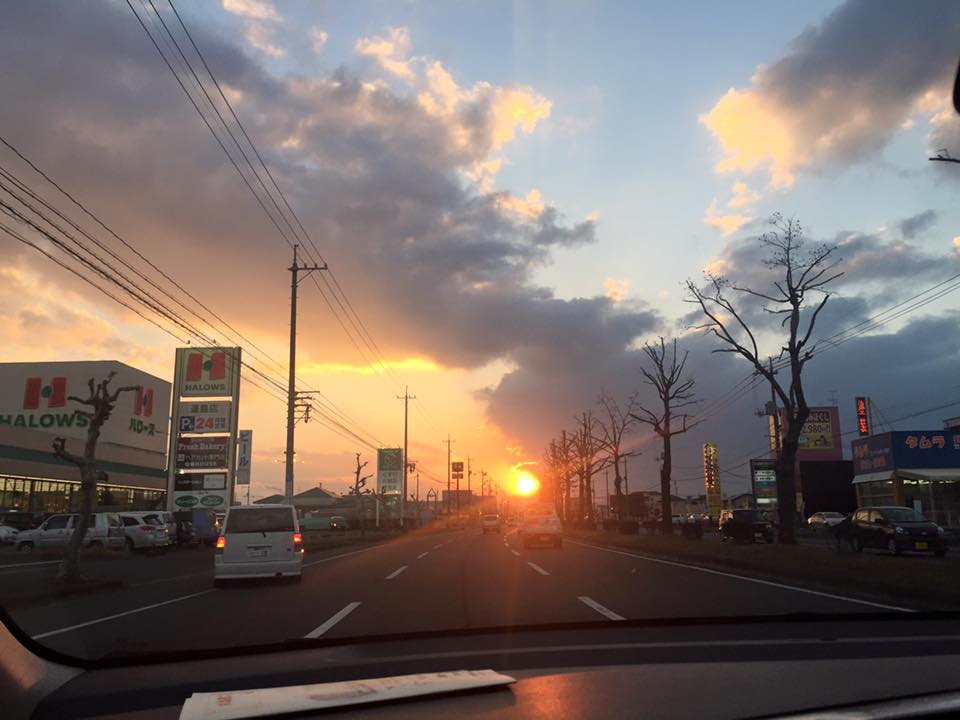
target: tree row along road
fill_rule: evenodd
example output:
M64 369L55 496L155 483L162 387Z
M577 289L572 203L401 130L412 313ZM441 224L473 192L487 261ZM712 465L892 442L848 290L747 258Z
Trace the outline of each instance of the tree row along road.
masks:
M13 620L41 643L70 654L85 657L274 643L289 639L340 638L421 631L569 622L680 617L728 616L806 612L869 612L885 608L852 599L639 557L633 554L566 540L563 548L524 548L516 534L482 535L478 529L407 537L380 544L307 555L301 584L256 581L214 588L212 584L212 556L207 552L178 554L162 558L129 558L139 564L137 578L130 578L122 588L14 607ZM30 582L31 571L25 568L11 573L0 570L0 584Z

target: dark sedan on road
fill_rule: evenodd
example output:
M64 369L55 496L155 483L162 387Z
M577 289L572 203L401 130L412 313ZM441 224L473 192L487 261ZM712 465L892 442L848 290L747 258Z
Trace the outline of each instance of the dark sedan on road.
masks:
M757 540L762 540L768 543L772 543L774 538L773 528L760 511L755 509L730 509L721 511L718 522L721 541L731 540L742 543L751 543Z
M888 507L866 507L858 509L851 518L847 530L854 550L859 551L865 548L874 548L885 549L890 553L895 555L905 551L933 552L936 556L943 556L948 551L943 529L912 508L893 506Z

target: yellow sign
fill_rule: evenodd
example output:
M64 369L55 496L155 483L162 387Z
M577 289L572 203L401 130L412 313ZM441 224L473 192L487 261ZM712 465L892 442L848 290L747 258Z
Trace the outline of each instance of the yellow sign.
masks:
M833 449L833 425L831 413L825 410L812 410L803 426L798 445L800 450L826 450Z
M722 508L722 494L719 477L718 451L716 445L711 443L706 443L703 447L705 489L707 512L710 517L718 517Z

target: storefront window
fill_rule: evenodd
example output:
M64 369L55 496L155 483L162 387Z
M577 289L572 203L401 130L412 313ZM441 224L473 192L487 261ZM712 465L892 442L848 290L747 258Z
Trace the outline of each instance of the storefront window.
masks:
M884 480L857 484L856 489L859 506L874 506L895 505L895 496L893 480Z

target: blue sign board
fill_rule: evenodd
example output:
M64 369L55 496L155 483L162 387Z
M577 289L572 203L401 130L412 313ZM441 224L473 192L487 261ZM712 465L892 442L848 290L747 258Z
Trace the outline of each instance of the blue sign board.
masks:
M960 431L955 430L896 431L854 440L852 446L855 475L861 475L898 469L915 469L960 468Z

